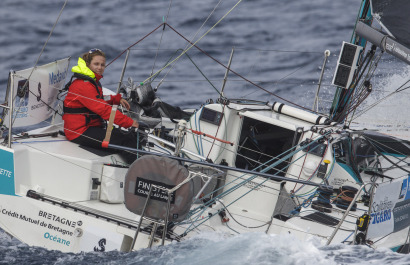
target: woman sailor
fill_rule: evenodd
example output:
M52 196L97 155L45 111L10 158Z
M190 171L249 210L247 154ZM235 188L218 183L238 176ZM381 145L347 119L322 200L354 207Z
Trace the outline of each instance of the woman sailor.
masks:
M104 127L104 121L109 119L113 105L121 105L127 109L131 108L129 104L120 94L107 96L103 95L102 87L99 81L103 76L106 65L106 55L99 49L91 49L89 52L85 53L78 60L78 65L72 68L73 76L75 80L69 83L68 92L64 101L64 113L63 117L64 123L64 131L67 139L81 145L102 149L102 143L106 135L106 130ZM127 133L120 129L114 128L111 133L110 144L120 145L135 148L138 146L137 141L132 133ZM133 127L138 128L138 122L128 117L117 110L115 116L114 123L121 127L128 128ZM123 152L124 157L128 163L132 163L135 159L136 155L130 152Z

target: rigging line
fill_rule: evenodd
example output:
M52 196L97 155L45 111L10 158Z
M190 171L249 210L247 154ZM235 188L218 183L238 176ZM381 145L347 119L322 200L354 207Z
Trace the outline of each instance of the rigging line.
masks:
M266 157L273 159L277 159L277 160L281 159L281 156L288 152L293 152L292 149L296 149L296 147L300 144L296 144L296 145L290 148L281 154L277 156L273 156L266 153L260 152L250 148L248 148L244 146L239 145L238 148L245 149L247 150ZM265 162L263 163L259 161L246 156L239 153L236 153L236 155L244 158L260 165L264 165L267 163ZM224 151L229 152L233 154L235 154L235 152L226 147L226 144L219 144L215 143L215 145ZM205 138L203 138L202 141L207 141L205 142L211 143L212 141ZM293 162L287 161L286 160L282 162L285 163L291 164ZM187 130L188 135L189 133L193 135L195 135L191 132ZM317 142L319 138L317 138L312 141ZM301 166L293 164L295 165L293 166L300 167L302 167ZM280 171L282 170L276 169ZM292 175L295 176L296 178L296 175Z
M232 12L243 0L239 0L223 17L219 20L206 32L196 41L192 44L192 42L191 42L185 38L184 39L188 41L191 44L189 48L188 48L182 53L177 57L155 73L143 81L143 83L147 82L150 79L175 62L184 54L190 50L191 48L195 46L196 47L195 45L212 30L223 20L224 20L226 16ZM168 23L164 23L167 25L176 32Z
M206 77L195 64L194 64L204 77L207 80L197 79L188 79L168 80L163 82L170 83L182 83L201 82L209 82L207 83L216 82L221 82L224 80L222 79L212 79L206 78ZM280 84L292 85L303 86L316 86L319 84L315 83L297 82L280 82ZM270 84L274 84L278 82L279 81L268 81L258 80L257 83ZM245 80L239 79L231 79L228 81L233 82L246 82ZM329 84L323 84L322 82L321 87L335 87L335 85ZM104 86L111 86L119 83L117 82L113 83L108 83ZM373 89L373 91L377 91L384 92L386 91L379 89Z
M205 51L200 48L193 43L191 47L195 47L196 48L213 60L223 67L244 80L257 87L271 95L272 95L280 99L293 105L311 112L311 110L288 100L273 93L262 87L250 80L246 78L230 68L229 68L213 57ZM168 24L166 24L180 36L184 39L189 42L189 40L187 39L181 34Z
M400 159L396 157L394 157L398 160L400 160L396 163L403 162L404 162L407 157L406 153L401 152L399 149L395 149L391 147L393 146L386 145L385 143L389 143L388 142L380 140L378 141L369 137L363 135L363 137L368 141L373 141L371 142L375 143L376 147L379 147L378 151L380 149L386 153L389 153L385 150L388 149L390 149L398 153L399 154L404 156L404 158ZM399 141L399 143L403 145L408 149L410 150L409 146L403 141ZM395 143L395 141L392 141L392 143ZM406 166L410 166L410 165L406 165ZM373 147L375 147L374 145ZM404 168L404 165L403 166Z
M255 60L255 62L249 69L248 73L246 73L246 75L250 75L250 74L254 69L258 61ZM260 57L262 53L259 49L258 51L258 55L256 56ZM233 80L229 79L231 80L229 81L235 81Z
M343 111L337 115L336 116L339 120L342 116L344 118L347 124L347 118L350 113L353 112L352 116L353 116L358 105L352 107L350 102L349 104L349 102L351 97L350 92L343 96L342 95L342 100L346 103L342 103L344 107ZM375 59L376 63L375 64L370 66L365 78L359 87L362 88L365 80L368 80L372 78L377 67L378 62L380 59L382 54L379 54L378 58ZM350 118L350 121L349 126L353 119L353 118ZM358 103L361 104L361 102Z
M52 28L46 41L43 46L41 51L30 73L23 87L25 88L27 86L30 79L34 71L35 70L41 56L44 51L45 47L46 47L51 36L56 26L63 11L68 1L69 0L65 0L65 1L55 22ZM17 117L17 115L16 115L11 125L10 125L11 127L14 123ZM21 103L18 109L19 110L21 106ZM12 99L15 100L15 99L16 98Z
M287 78L303 68L307 67L309 64L302 66L298 68L292 72L287 75L286 75L273 83L273 85L277 85L277 84L281 83L281 81ZM241 97L242 98L248 97L250 95L256 92L256 90L248 94ZM272 94L272 95L276 96L273 94ZM304 109L306 109L305 107Z
M161 36L156 53L153 66L151 72L151 76L152 76L155 66L157 60L158 54L162 41L165 30L165 24L164 24L163 29L161 35ZM172 4L172 0L170 0L170 1L167 14L165 19L166 20L162 22L166 23L169 15Z
M271 225L282 228L285 230L286 228L286 231L291 230L295 232L306 233L304 234L320 237L326 239L330 238L328 237L330 236L326 236L316 233L310 233L309 231L298 229L300 228L286 226L275 223L272 223ZM191 222L201 222L195 226L191 228L192 225L186 229L185 233L188 233L196 229L201 225L207 221L212 217L216 214L206 218L194 221Z
M101 104L108 106L112 108L114 106L110 104L106 102L107 101L102 102L97 99L90 98L83 95L72 92L67 92L77 96L78 97L86 98L87 99L91 101L95 101L96 103ZM135 112L130 110L127 110L128 113L137 114L137 115L140 113ZM68 105L71 101L67 103ZM99 116L101 115L95 114ZM62 114L57 113L60 115ZM127 114L122 113L125 115ZM119 106L121 106L120 104ZM85 112L84 114L86 114Z
M29 89L28 91L34 96L38 99L41 99L38 101L40 101L45 104L45 105L56 113L60 115L61 117L61 114L57 112L59 111L55 109L42 99L41 98L41 94L40 96L35 94L32 90ZM14 75L17 77L19 77L24 79L24 77L19 75ZM21 105L20 105L18 109L17 108L16 112L19 112ZM33 81L38 84L39 82L40 84L40 81L32 80ZM14 124L14 121L13 122Z
M82 165L76 163L64 158L60 157L48 152L43 150L39 148L37 148L24 142L20 142L16 141L17 144L21 144L28 147L38 151L45 154L63 161L73 165L74 166L78 167L90 172L98 175L102 175L101 171L98 171L90 169ZM115 181L117 181L117 180L108 176L105 175L103 176L111 179ZM69 140L64 140L67 141ZM93 140L95 140L94 138Z
M225 209L227 209L227 207L231 205L241 198L245 196L250 192L254 190L258 187L262 185L268 180L268 178L263 181L263 182L259 184L255 187L254 187L249 191L247 192L239 198L235 200L226 206L225 205ZM235 190L235 186L227 191L221 194L216 197L215 200L219 198L217 197L223 197L222 195L225 193L225 197L228 191L228 194L232 192L232 188L233 189ZM213 216L209 216L195 227L194 228L194 229L204 222L209 219L216 214L211 215ZM204 208L202 212L202 213L198 215L196 219L198 219L205 210ZM189 230L192 226L192 224L185 230L189 232ZM196 220L195 222L199 221L200 220ZM240 185L239 183L238 185ZM190 231L192 231L191 229Z
M404 88L401 87L405 86L405 85L410 82L410 79L408 80L398 88L397 89L386 96L375 102L359 113L356 116L352 117L352 120L354 120L362 115L379 104L383 101L392 96L395 94L397 94L409 88L410 88L410 86L408 86Z
M216 131L215 135L213 139L213 141L211 145L211 147L207 156L206 159L208 159L215 144L216 138L218 134L219 130L221 126L221 123L219 123L219 124ZM222 112L224 115L225 111L226 104L223 104ZM225 117L226 116L222 117L225 118ZM232 144L233 146L233 143Z
M201 70L193 60L190 55L189 56L186 52L185 54L191 62L205 79L205 80L198 80L201 81L201 82L206 80L209 84L213 87L218 94L220 94L220 93L216 87L215 87L211 81ZM158 87L163 83L165 78L168 74L171 71L168 71L163 78L164 79L161 79L157 86ZM182 51L183 51L183 49L179 49L175 52ZM171 68L170 70L176 65L174 64ZM169 82L168 80L167 82ZM188 82L190 82L189 80Z
M263 156L265 156L272 159L280 159L280 155L276 156L268 155L270 154L263 153L247 147L239 145L238 148L245 149L247 150ZM214 145L218 147L224 151L229 152L233 154L235 154L235 152L226 147L226 144L219 144L215 143ZM262 165L265 164L257 160L255 160L239 153L236 153L237 156L240 156L255 163L257 163ZM201 140L211 144L213 142L212 141L205 138L204 138ZM193 132L187 131L188 135L190 132L193 136L195 134L191 133ZM288 151L296 147L293 147L287 150ZM285 161L283 162L289 163L291 163L287 161Z
M106 68L115 61L121 56L128 50L142 41L154 32L159 28L165 24L167 23L162 23L153 30L151 32L147 34L142 38L124 50L109 63L106 66ZM151 78L150 76L149 78Z
M305 51L282 50L274 49L260 49L240 48L236 48L235 46L235 50L251 51L262 52L269 52L288 53L299 53L303 54L306 53L312 54L310 53L317 54L323 54L323 52L319 52L311 51L313 52ZM154 48L132 48L134 49L129 49L132 50L147 51L158 50ZM229 51L228 49L224 48L219 48L213 47L208 50L219 51ZM168 48L164 48L162 49L158 49L163 51L175 50L176 49ZM380 68L383 69L391 69L389 68ZM337 56L335 55L330 55L333 56ZM164 23L160 24L163 25Z
M68 1L69 0L65 0L65 1L62 8L61 9L59 14L52 28L46 41L43 46L41 51L33 68L29 76L27 81L25 82L27 83L31 76L34 70L38 63L41 56L44 51L45 48L48 43L49 39L50 39L53 32L56 26L63 11Z
M272 220L270 220L264 224L257 226L251 227L244 225L236 220L222 201L219 201L219 203L221 203L224 208L236 223L243 227L250 229L254 229L262 227L271 223L272 223Z
M354 102L352 102L358 94L357 90L362 86L358 86L359 82L364 82L360 81L364 73L372 59L374 55L373 50L367 52L365 58L361 62L357 71L354 75L351 84L350 84L347 92L342 92L342 96L338 98L338 103L340 103L340 107L343 109L337 114L336 112L336 120L341 120L341 121L345 120L346 125L347 123L347 118L348 114L352 111ZM370 73L370 67L368 71Z
M206 19L197 31L191 38L190 37L191 41L193 41L200 31L202 29L209 19L213 14L219 5L222 1L223 0L219 0L219 1L212 11L208 16ZM177 64L173 64L165 75L160 81L158 85L158 87L162 84L164 80L169 73L174 67ZM188 48L189 46L189 44L188 43L184 49L184 50ZM189 55L188 57L190 58ZM211 85L213 86L212 83ZM218 92L219 94L219 91Z
M306 147L307 146L301 146L296 150L280 159L280 160L268 165L268 167L260 170L260 172L264 173L271 169L275 169L274 168L282 163L282 161L286 160L298 153ZM225 191L219 195L218 194L219 197L224 196L231 193L247 183L258 177L258 175L254 174L244 181L241 182ZM266 181L271 180L271 177L266 177L265 180L260 183L254 187L252 187L249 191L245 193L239 198L231 202L228 206L232 204L241 198L245 196L250 192L254 190L258 187L264 184ZM307 154L302 154L301 156L297 158L290 164L282 168L282 169L286 169L287 168L291 165L293 164L301 158ZM253 171L257 172L256 170L262 166L262 165L255 168L254 167ZM278 172L274 174L272 175L276 177L279 172ZM272 161L266 161L264 164L270 163ZM318 138L322 138L326 136L324 135L320 136ZM313 142L306 145L309 146L313 144ZM286 150L283 154L288 152Z
M346 120L349 120L348 116L351 114L350 120L348 124L349 127L352 122L356 111L356 110L364 101L370 94L372 92L372 88L370 87L369 86L370 90L365 86L365 82L370 80L373 76L376 69L379 61L381 57L382 53L380 53L378 57L374 60L375 63L372 62L369 67L369 69L364 79L361 83L360 88L360 93L357 97L355 106L352 101L352 104L350 105L354 105L349 112L346 115ZM368 66L369 62L368 62L365 68ZM373 54L370 59L373 58ZM367 93L364 96L363 93Z
M82 136L86 138L87 138L93 141L100 143L102 143L102 141L93 138L85 135ZM130 150L123 150L131 154L139 154ZM83 135L79 133L78 132L67 129L64 130L66 130L76 134ZM42 122L49 123L47 124L54 125L51 122L42 120L40 121ZM32 118L36 118L36 117L32 115L28 115ZM62 127L61 126L63 125L57 125L59 124L55 125L56 126ZM14 136L16 136L19 134L14 134ZM49 155L53 156L52 154ZM47 153L46 151L45 153Z

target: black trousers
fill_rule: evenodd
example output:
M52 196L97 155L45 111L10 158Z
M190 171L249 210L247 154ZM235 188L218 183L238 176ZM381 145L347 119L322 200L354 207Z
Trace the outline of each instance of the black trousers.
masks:
M95 148L103 150L108 150L102 147L102 143L105 137L106 133L106 129L101 127L89 127L83 134L72 141L78 144ZM126 132L120 129L114 128L112 132L110 140L110 144L123 146L136 149L142 145L138 145L137 137L136 133ZM127 151L120 151L116 149L108 149L111 150L116 150L126 161L129 164L133 163L137 157L137 155L135 152Z

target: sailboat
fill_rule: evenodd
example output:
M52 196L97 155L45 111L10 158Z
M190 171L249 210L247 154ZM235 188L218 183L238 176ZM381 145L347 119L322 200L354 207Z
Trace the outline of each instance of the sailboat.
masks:
M223 88L216 100L211 100L194 110L182 110L158 99L151 82L158 72L141 83L123 81L123 71L118 89L132 104L131 116L146 124L146 129L136 131L142 145L137 149L108 144L109 149L103 151L69 142L62 132L62 103L70 58L61 59L48 64L10 73L2 120L2 143L0 151L0 227L8 234L29 245L65 252L78 252L130 251L182 241L202 232L215 231L231 235L239 233L260 232L271 234L290 233L303 240L315 236L325 244L339 243L365 245L374 248L388 248L400 252L408 252L410 236L410 189L409 166L410 144L404 135L400 138L383 131L360 128L354 118L360 114L360 106L372 91L373 73L382 54L389 53L409 64L409 35L405 30L410 21L406 15L396 19L406 2L365 0L362 4L352 40L343 43L332 82L337 88L329 113L318 113L319 85L313 108L308 109L283 99L273 102L226 98ZM141 156L129 166L114 150L133 152ZM234 75L241 77L228 63L225 76ZM198 45L187 40L190 48L206 53ZM250 80L245 80L259 88L264 89ZM172 27L164 22L159 27ZM325 51L324 69L328 55ZM107 127L116 126L109 122Z

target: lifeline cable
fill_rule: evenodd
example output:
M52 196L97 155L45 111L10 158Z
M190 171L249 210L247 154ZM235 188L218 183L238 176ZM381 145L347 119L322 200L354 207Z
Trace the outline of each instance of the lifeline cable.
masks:
M271 169L278 165L283 161L293 156L297 153L305 148L306 146L300 146L300 147L289 154L285 156L284 154L291 150L286 151L283 153L284 157L279 159L279 161L277 161L263 169L258 172L256 170L266 164L271 162L273 159L269 161L268 161L263 164L252 170L253 174L248 178L246 179L242 179L242 182L239 183L225 191L220 194L208 202L210 204L214 201L219 197L222 197L236 190L240 187L251 181L257 177L258 177L257 173L258 174L266 172ZM228 206L232 204L249 193L265 183L268 180L272 178L270 177L266 177L265 180L260 183L254 187L253 187L247 192L237 199L231 202ZM294 163L301 158L307 154L303 155L302 155L294 161L293 160L292 164ZM295 180L292 182L298 182L302 183L303 181L299 180ZM308 146L312 145L315 142L313 141L307 145ZM291 164L289 164L282 169L284 169L288 168ZM274 174L271 176L280 177L278 176L277 176L278 172ZM324 186L320 184L318 185L313 185L316 186ZM318 140L324 136L322 136L317 139ZM230 183L226 184L224 185L226 186ZM244 172L242 172L246 174L248 173Z
M167 24L173 31L182 37L182 38L191 43L191 47L195 47L196 48L213 60L219 64L226 69L227 69L234 74L239 77L258 88L268 93L269 94L278 98L293 105L297 106L310 112L311 112L311 110L295 103L288 100L275 94L276 93L271 92L250 80L244 77L235 71L231 69L230 69L219 61L203 50L197 46L196 47L196 42L192 43L181 34L168 24ZM182 54L181 55L174 60L174 61L179 58ZM166 65L164 68L167 67Z
M194 43L191 42L167 23L163 23L146 35L141 39L127 48L117 56L109 63L107 64L107 68L111 64L116 60L129 49L139 43L151 34L157 30L157 29L165 24L169 27L176 33L185 40L191 44L191 46L177 57L155 73L147 78L142 82L144 83L152 78L152 77L157 75L163 70L172 64L176 61L190 49L193 47L197 48L200 51L219 64L226 69L227 69L245 81L262 90L271 95L280 99L293 105L311 112L311 110L293 102L281 97L274 93L264 88L252 81L244 77L238 73L231 69L228 69L225 65L197 46L196 45L197 42L209 32L212 28L199 39ZM295 71L290 74L290 75L299 70L300 68ZM282 80L288 76L286 76L278 81ZM218 24L223 18L217 22ZM217 26L215 24L213 27ZM287 52L292 52L291 50ZM283 51L286 52L288 51Z

